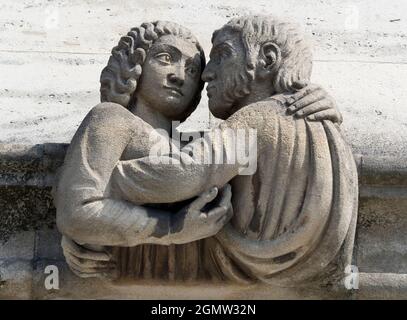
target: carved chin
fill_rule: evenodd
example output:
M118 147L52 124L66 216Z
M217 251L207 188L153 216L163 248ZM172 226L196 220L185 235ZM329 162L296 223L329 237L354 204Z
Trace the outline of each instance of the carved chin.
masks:
M231 103L224 101L217 100L213 99L209 99L208 102L209 109L213 116L218 117L216 118L224 119L228 118L229 114L229 110L231 109L232 105Z

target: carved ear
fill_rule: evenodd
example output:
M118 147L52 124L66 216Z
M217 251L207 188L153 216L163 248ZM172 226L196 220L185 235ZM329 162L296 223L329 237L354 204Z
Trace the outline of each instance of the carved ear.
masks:
M280 49L277 45L272 42L266 42L261 45L260 53L260 57L263 61L262 65L265 70L271 71L272 69L281 58L281 53Z

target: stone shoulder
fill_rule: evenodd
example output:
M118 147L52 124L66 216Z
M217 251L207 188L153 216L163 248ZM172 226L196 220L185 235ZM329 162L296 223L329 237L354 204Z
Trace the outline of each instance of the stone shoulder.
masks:
M106 102L102 102L91 109L82 122L81 127L89 127L96 132L108 132L113 135L115 135L120 132L135 131L150 126L143 120L136 116L123 106L116 103Z
M89 112L87 116L87 117L101 119L106 119L106 118L111 120L117 118L124 118L122 119L134 117L134 115L127 109L121 105L117 104L118 103L106 102L102 102L93 107Z
M265 124L273 122L277 118L282 116L285 118L291 118L293 117L286 114L286 107L281 99L275 99L274 97L270 97L270 98L250 104L242 108L235 113L225 121L227 124L229 126L237 128L242 127L250 127L255 128L261 131Z

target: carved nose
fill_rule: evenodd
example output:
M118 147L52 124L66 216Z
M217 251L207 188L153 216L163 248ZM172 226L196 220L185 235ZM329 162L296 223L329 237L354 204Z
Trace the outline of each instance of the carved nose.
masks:
M208 68L208 65L204 70L201 77L204 82L209 82L215 79L215 73Z
M175 75L177 74L172 73L170 74L169 75L169 81L174 84L178 84L176 85L181 86L184 84L184 79L182 77Z

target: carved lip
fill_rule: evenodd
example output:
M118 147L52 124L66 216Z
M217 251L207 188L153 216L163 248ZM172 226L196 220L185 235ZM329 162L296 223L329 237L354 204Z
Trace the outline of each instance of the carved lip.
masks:
M174 91L181 95L182 96L184 95L182 91L178 88L174 87L165 86L163 87L169 90Z
M210 85L206 87L207 94L208 98L211 98L214 88L215 89L217 88L213 85Z

